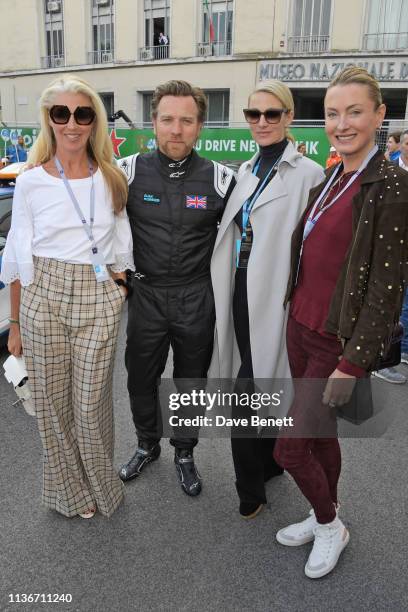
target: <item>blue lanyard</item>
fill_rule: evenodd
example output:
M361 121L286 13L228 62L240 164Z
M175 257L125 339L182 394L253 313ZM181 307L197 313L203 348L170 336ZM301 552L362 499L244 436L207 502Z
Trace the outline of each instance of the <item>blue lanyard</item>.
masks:
M282 154L276 161L269 171L264 179L252 197L247 200L244 204L242 210L242 239L244 240L246 237L246 231L250 214L252 210L254 205L262 192L270 177L273 172L278 165L282 157ZM259 158L253 168L252 173L256 176L260 166L261 158Z
M67 179L61 163L56 156L54 158L55 164L77 213L92 245L92 252L97 254L97 248L93 234L94 217L95 209L95 196L93 172L93 166L91 160L88 160L90 177L92 182L90 194L90 222L88 224L77 200Z

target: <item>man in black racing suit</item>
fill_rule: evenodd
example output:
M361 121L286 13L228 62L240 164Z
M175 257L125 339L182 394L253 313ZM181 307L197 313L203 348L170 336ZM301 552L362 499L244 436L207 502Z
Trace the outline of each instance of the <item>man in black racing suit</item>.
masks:
M120 470L119 475L124 482L138 476L147 464L159 457L162 425L158 396L158 383L166 363L170 345L174 356L174 379L181 379L202 379L206 377L212 354L215 314L210 275L210 262L218 225L235 182L231 169L200 157L193 149L205 118L207 103L203 91L183 81L170 81L156 88L152 102L152 118L158 149L151 153L130 156L119 161L119 165L127 174L129 186L127 210L132 230L134 255L136 269L133 293L129 300L126 355L130 404L138 440L136 451L132 457ZM193 449L197 442L197 437L172 437L169 443L175 447L176 469L183 491L192 497L201 493L201 479L194 462Z

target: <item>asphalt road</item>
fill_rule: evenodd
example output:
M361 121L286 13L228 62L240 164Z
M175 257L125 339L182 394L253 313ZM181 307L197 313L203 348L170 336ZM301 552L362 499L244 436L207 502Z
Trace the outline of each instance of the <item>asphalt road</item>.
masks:
M268 483L268 507L254 520L246 522L238 516L229 441L221 439L203 439L197 448L196 459L205 484L200 498L188 498L177 485L172 450L164 439L161 459L149 466L141 478L126 485L126 501L108 521L98 514L91 520L67 519L41 507L39 499L41 483L41 448L34 419L26 415L20 407L11 407L15 397L12 387L0 375L0 456L1 460L0 531L0 610L32 610L97 611L184 612L240 611L260 612L405 611L408 607L407 549L408 427L407 385L401 386L382 384L383 397L393 418L390 427L381 439L351 439L342 441L343 469L340 483L341 515L350 529L351 539L335 571L323 579L312 581L304 577L303 568L311 545L293 549L280 546L275 540L276 529L307 516L308 505L287 473ZM135 439L128 406L123 362L124 332L123 327L118 348L115 376L116 452L115 463L119 466L134 451ZM10 603L10 594L72 594L72 603ZM7 356L4 348L0 353L1 364Z

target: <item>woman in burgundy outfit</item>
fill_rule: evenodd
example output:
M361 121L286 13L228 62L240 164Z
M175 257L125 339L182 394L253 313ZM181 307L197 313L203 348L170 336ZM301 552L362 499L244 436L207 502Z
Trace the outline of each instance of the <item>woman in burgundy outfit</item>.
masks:
M408 180L403 171L388 163L375 145L376 130L380 128L386 112L378 83L363 68L351 67L340 73L328 87L325 99L326 131L331 144L341 154L342 163L327 171L326 182L311 190L308 207L292 237L292 262L286 302L291 301L287 333L288 355L296 392L291 411L295 423L292 432L283 432L276 443L274 456L278 463L289 472L312 507L309 516L303 521L279 530L276 537L282 545L296 546L313 541L313 547L305 567L306 576L316 579L332 571L349 540L348 531L338 516L337 485L341 469L341 456L334 417L335 409L348 401L357 377L367 376L384 346L400 313L407 257L406 234L408 223ZM318 379L308 385L308 379Z

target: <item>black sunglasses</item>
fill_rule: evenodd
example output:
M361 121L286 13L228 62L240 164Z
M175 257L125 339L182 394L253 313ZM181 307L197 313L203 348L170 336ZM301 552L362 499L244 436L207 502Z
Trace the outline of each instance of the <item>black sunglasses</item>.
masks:
M49 110L49 115L51 119L55 124L64 125L69 122L71 115L73 115L76 123L79 125L90 125L94 121L96 114L93 108L86 106L78 106L73 113L66 105L54 105Z
M246 121L251 124L255 124L259 122L262 115L265 117L266 122L270 124L274 124L279 123L283 114L288 112L288 109L281 109L269 108L263 112L258 109L246 108L248 109L243 109L243 111Z

